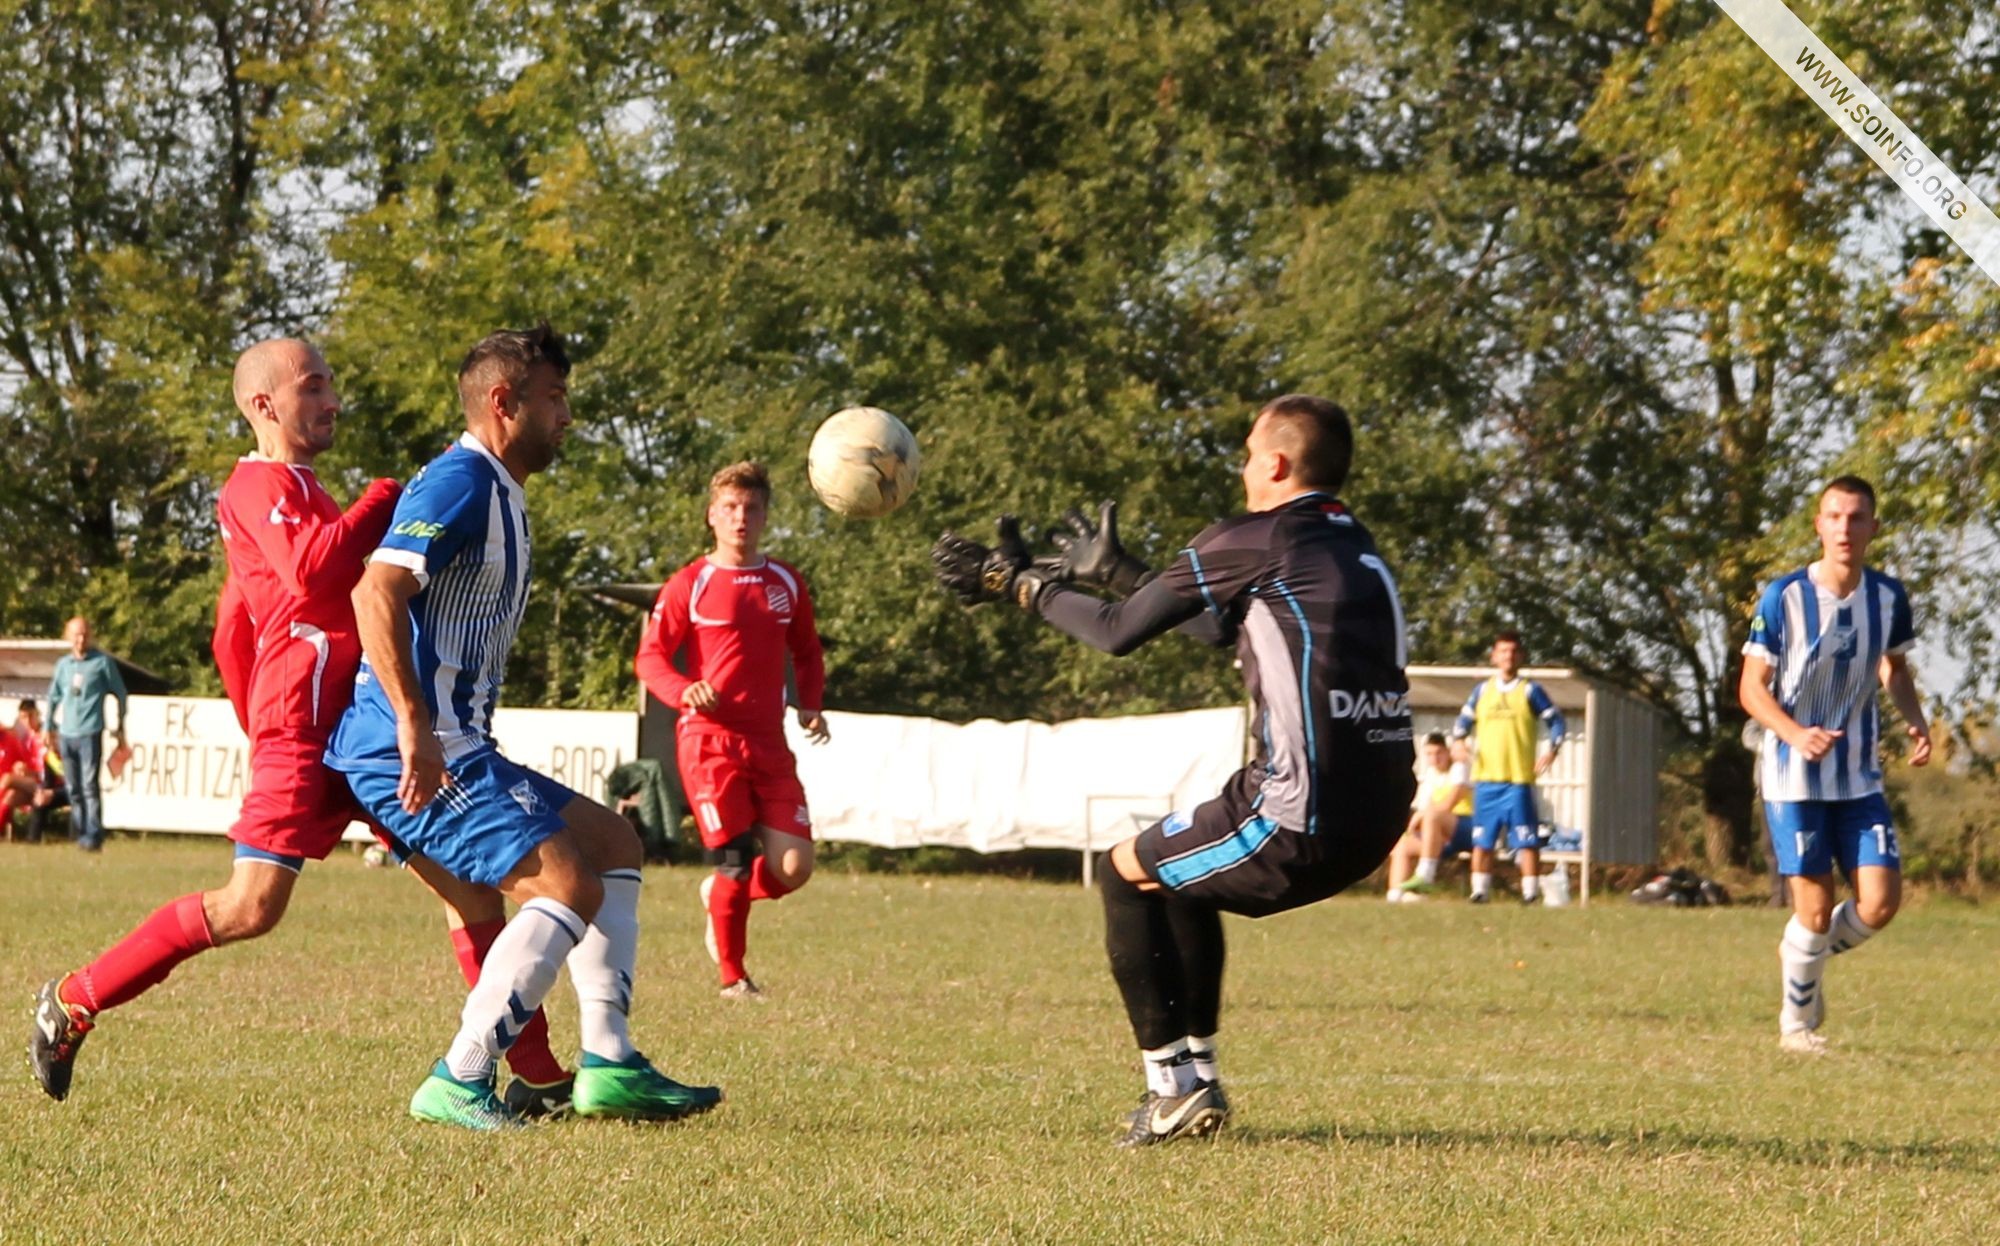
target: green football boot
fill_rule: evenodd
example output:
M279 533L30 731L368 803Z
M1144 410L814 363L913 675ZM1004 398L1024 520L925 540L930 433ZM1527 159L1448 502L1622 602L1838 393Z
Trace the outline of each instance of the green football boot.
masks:
M637 1120L669 1120L708 1110L720 1103L724 1095L719 1087L684 1085L660 1073L638 1052L620 1063L585 1052L575 1075L572 1109L579 1117L604 1117Z
M476 1082L463 1082L452 1076L444 1060L440 1059L411 1100L410 1115L419 1120L481 1131L495 1131L524 1128L525 1121L495 1096L493 1077Z

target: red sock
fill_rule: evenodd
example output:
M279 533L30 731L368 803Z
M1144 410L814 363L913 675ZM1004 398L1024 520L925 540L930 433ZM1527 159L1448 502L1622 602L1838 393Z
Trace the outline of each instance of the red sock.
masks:
M759 855L753 862L751 877L749 881L749 895L751 900L776 900L796 889L783 885L769 868L765 857Z
M749 881L716 873L709 897L709 909L715 929L721 985L726 986L747 976L743 963L747 938L747 922L752 898Z
M125 938L64 981L58 991L63 1001L98 1013L126 1003L167 978L176 965L215 945L203 911L201 893L190 893L160 907Z
M545 1013L539 1007L506 1053L506 1061L516 1076L538 1085L546 1085L564 1080L571 1076L552 1052ZM476 985L484 958L505 925L505 921L496 919L451 930L450 935L454 952L467 985Z

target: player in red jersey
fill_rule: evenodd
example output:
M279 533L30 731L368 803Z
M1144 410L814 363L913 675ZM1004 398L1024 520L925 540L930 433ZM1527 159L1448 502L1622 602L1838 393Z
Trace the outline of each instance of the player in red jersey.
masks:
M792 661L800 725L817 744L830 738L821 707L825 668L808 587L796 569L760 554L758 545L767 520L771 486L764 466L748 461L723 468L711 479L707 520L716 540L714 550L684 567L663 586L634 662L643 685L664 704L678 708L677 753L684 790L715 873L701 884L710 955L717 961L724 997L756 999L762 994L743 968L748 916L753 901L779 899L804 885L813 870L814 848L805 796L783 731L787 654Z
M340 405L329 367L316 349L300 340L278 339L251 346L236 362L233 397L257 437L258 452L240 459L217 501L228 571L212 644L225 687L251 742L250 788L229 838L237 845L230 880L220 889L183 896L163 906L95 961L45 984L38 997L30 1053L36 1075L47 1094L61 1101L68 1094L76 1051L101 1012L129 1001L166 978L179 963L209 948L266 934L281 920L305 859L324 859L359 812L343 779L321 763L328 738L349 701L361 654L350 596L365 562L388 525L400 490L395 480L375 480L345 515L317 479L311 465L332 443ZM485 919L498 931L498 896L465 889L444 896L466 919L454 922L454 945L477 942L468 932ZM459 947L462 968L472 948ZM435 891L441 883L419 870Z

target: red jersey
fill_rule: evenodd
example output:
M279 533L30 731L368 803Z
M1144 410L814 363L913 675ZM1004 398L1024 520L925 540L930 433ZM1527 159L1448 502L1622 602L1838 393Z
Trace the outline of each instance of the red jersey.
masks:
M801 575L792 567L767 557L759 566L737 568L717 565L704 556L685 566L663 586L638 649L635 668L644 686L665 704L680 711L679 726L682 731L728 731L750 736L782 736L785 701L785 657L791 655L800 709L818 713L824 688L824 663L809 592ZM707 681L716 691L717 703L706 712L681 709L683 693L695 681ZM674 660L685 653L685 673Z
M225 686L251 739L270 731L303 728L329 732L349 702L361 652L350 596L363 571L366 558L387 530L400 489L394 480L376 480L344 515L310 468L253 457L241 458L219 495L218 512L228 569L212 645Z
M39 764L12 728L0 728L0 776L10 774L17 763L27 768L34 779L39 782L42 776Z
M211 649L227 697L243 730L249 734L249 683L255 661L257 641L255 622L251 618L238 581L232 576L226 579L218 600Z

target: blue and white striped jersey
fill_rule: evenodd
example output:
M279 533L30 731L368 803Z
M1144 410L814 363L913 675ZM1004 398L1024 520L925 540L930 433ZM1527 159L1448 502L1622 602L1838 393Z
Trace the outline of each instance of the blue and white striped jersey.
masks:
M426 466L401 495L389 531L370 558L410 570L423 587L410 603L413 652L435 730L448 765L491 745L491 721L509 653L521 621L528 595L530 546L523 488L469 431L455 446ZM400 770L394 712L365 659L357 677L354 700L336 731L327 755L329 764L343 771Z
M1912 615L1904 586L1895 578L1864 568L1862 582L1851 596L1840 599L1814 581L1808 567L1773 582L1763 591L1743 653L1769 662L1774 676L1773 692L1784 711L1801 725L1844 733L1818 762L1810 762L1771 731L1764 734L1760 757L1761 794L1768 801L1833 801L1854 799L1880 791L1878 688L1881 658L1905 653L1914 642Z

